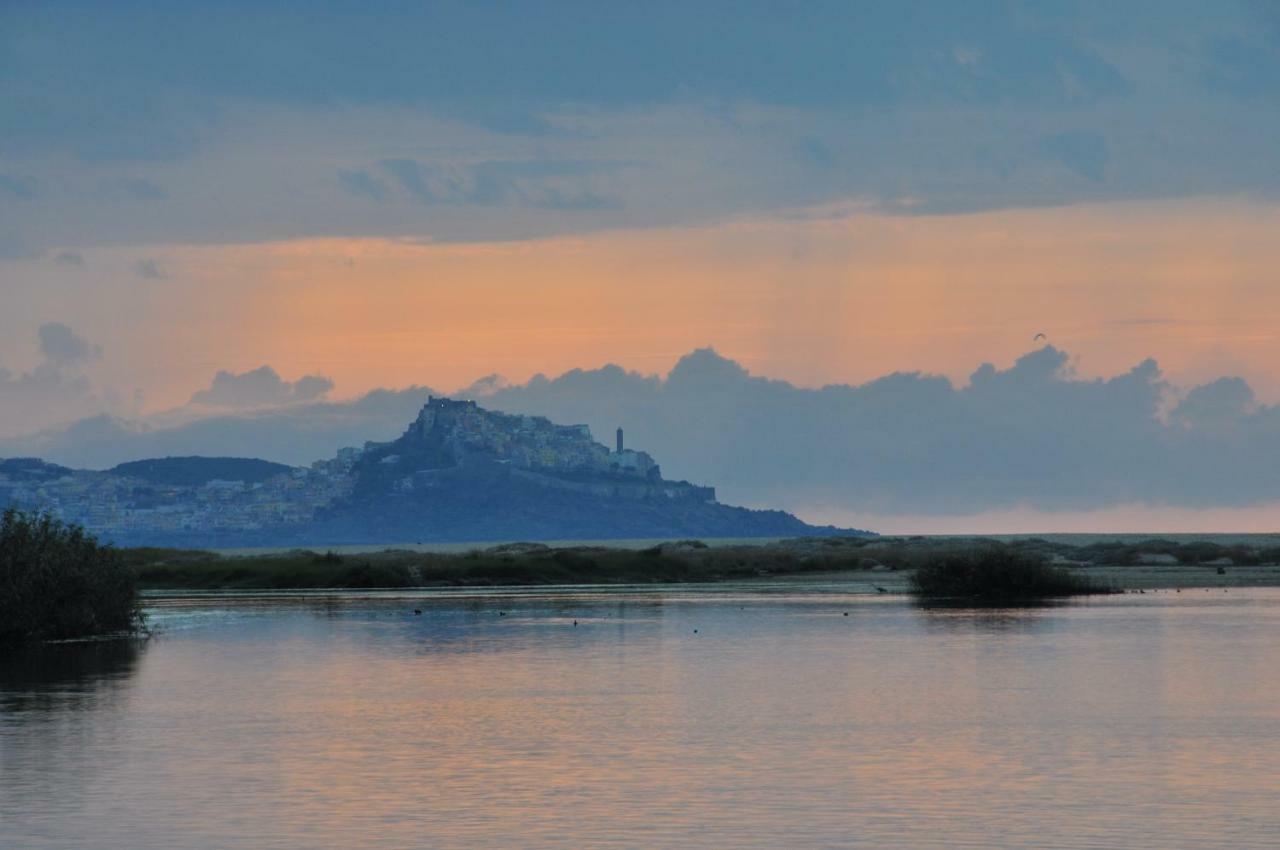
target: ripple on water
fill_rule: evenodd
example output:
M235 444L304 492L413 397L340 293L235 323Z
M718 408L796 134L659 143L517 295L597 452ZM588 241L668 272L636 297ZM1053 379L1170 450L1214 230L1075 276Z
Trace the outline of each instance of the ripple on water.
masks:
M184 848L765 847L1280 847L1280 687L1276 683L1280 592L1105 597L1059 607L1012 610L921 610L900 596L875 597L779 582L767 588L470 591L210 596L152 599L153 640L46 648L0 660L0 848Z

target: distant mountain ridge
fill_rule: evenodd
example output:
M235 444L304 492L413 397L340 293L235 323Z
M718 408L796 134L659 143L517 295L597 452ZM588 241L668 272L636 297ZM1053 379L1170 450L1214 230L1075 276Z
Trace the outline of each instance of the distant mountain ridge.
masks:
M38 482L58 479L72 473L71 469L55 464L49 463L37 458L10 458L0 460L0 476L13 481L24 482Z
M560 425L543 417L512 415L486 410L474 402L431 397L399 439L340 450L335 457L298 468L249 458L172 457L123 463L105 472L73 470L28 459L0 462L0 502L52 511L107 538L125 544L235 547L239 546L676 537L765 537L866 533L809 525L786 512L751 510L717 503L714 488L664 479L656 461L647 453L626 448L620 427L613 450L595 441L586 425Z

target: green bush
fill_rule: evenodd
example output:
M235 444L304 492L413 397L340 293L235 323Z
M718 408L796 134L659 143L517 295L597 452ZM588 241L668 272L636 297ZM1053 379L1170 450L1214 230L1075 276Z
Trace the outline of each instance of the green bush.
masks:
M46 514L31 514L9 509L0 518L0 646L36 641L75 638L135 631L142 625L135 576L116 548L102 545L79 526L65 524Z
M1001 545L990 545L936 552L919 564L911 580L912 591L920 597L1006 601L1030 600L1102 592L1085 578L1049 564L1040 556Z

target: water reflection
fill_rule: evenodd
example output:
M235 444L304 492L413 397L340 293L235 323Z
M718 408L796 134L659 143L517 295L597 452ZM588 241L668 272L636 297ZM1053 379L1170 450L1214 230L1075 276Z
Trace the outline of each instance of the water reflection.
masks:
M143 640L113 639L109 640L68 642L34 646L0 654L0 715L19 715L26 712L70 711L92 709L125 687L135 673L146 644Z
M362 640L364 651L398 655L407 647L416 651L438 653L512 652L530 641L555 646L582 640L589 630L596 634L607 627L621 640L629 626L658 622L672 601L658 593L582 591L569 594L545 591L512 593L478 592L316 594L312 593L254 594L221 597L212 595L155 599L151 615L151 626L161 642L213 624L237 624L238 628L225 639L237 641L259 630L284 624L283 616L303 615L327 623L347 638Z
M1042 628L1052 620L1047 614L1072 603L1064 601L1039 601L1019 603L983 604L942 600L919 600L914 603L922 614L924 622L932 630L962 630L973 629L995 633Z
M1279 661L1280 594L1266 590L1214 596L1118 597L1077 605L999 610L919 609L902 597L859 597L778 587L770 594L677 591L365 594L163 600L152 607L160 635L142 647L61 647L0 668L0 846L131 850L529 847L762 848L790 847L1279 847L1280 688L1272 675Z

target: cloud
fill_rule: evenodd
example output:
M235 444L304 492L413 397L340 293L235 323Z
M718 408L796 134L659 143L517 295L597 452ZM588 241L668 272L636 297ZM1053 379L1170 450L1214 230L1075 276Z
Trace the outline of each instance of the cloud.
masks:
M7 196L13 199L22 200L29 200L37 197L36 182L33 177L0 173L0 196Z
M38 332L41 352L45 358L47 365L60 368L78 365L101 356L101 349L91 344L64 324L55 322L42 325Z
M809 136L805 136L795 141L791 147L795 159L803 165L821 171L826 171L836 166L836 158L829 146L819 139Z
M353 195L370 199L376 201L382 201L388 198L390 190L386 183L365 170L339 170L338 175L338 180L343 189Z
M614 3L587 16L565 5L532 20L486 4L444 3L364 15L340 6L301 22L286 3L269 0L217 17L190 6L151 22L100 3L67 18L36 4L7 4L0 13L0 29L15 47L0 83L0 154L7 162L0 197L21 196L33 214L0 223L0 251L10 258L66 245L252 242L321 236L429 237L438 241L504 240L628 227L669 227L841 200L870 202L887 211L946 213L1110 200L1232 195L1280 196L1280 113L1257 105L1280 94L1280 50L1262 4L1226 4L1208 18L1191 5L1005 2L880 4L813 3L784 16L767 0L642 9ZM550 163L634 162L624 173L535 173ZM261 156L264 149L291 151L288 157Z
M479 399L486 398L510 387L510 382L504 377L495 373L480 378L474 381L469 385L456 391L453 396L458 398L471 399Z
M434 391L413 386L403 390L376 390L356 400L342 403L319 402L209 416L169 426L125 420L101 414L82 419L71 426L0 440L0 456L31 456L59 458L71 466L85 468L108 468L122 462L152 457L192 455L269 457L288 464L305 465L318 458L332 456L339 447L363 445L366 440L385 441L399 436Z
M100 410L103 404L94 392L89 380L79 369L100 356L100 350L62 323L49 323L39 327L37 335L41 359L30 371L16 374L0 366L0 435L15 435L61 422L67 422Z
M194 405L228 408L258 408L294 404L314 401L323 397L333 388L333 382L327 377L316 375L303 376L293 383L283 380L276 371L265 365L254 370L238 374L227 371L220 371L215 375L209 388L196 392L189 402Z
M149 258L145 258L138 261L135 266L135 272L140 277L153 280L166 278L167 274L155 259Z
M1203 63L1202 80L1209 89L1217 93L1248 97L1274 97L1280 85L1280 28L1259 27L1248 36L1236 35L1213 37L1204 44L1200 58Z
M986 0L960 6L946 2L854 6L817 2L783 15L768 1L701 3L696 7L615 5L586 14L572 5L544 9L538 16L514 15L506 7L454 2L399 6L396 12L372 15L355 5L337 4L303 21L286 2L238 4L234 15L212 15L197 6L151 21L115 8L84 8L73 20L38 6L5 9L6 35L27 49L13 51L5 90L11 108L44 96L45 111L6 123L3 145L21 149L41 144L87 156L169 157L193 147L191 126L217 128L219 103L249 101L275 107L313 107L343 102L437 109L521 133L544 128L530 113L569 103L590 108L635 108L692 93L713 102L752 101L772 104L864 108L894 103L1088 103L1125 91L1125 75L1088 34L1117 33L1127 40L1168 38L1168 28L1206 28L1204 17L1148 3L1143 10L1160 24L1126 28L1128 10L1076 8L1075 20L1065 20L1041 3ZM1215 31L1227 31L1236 17L1224 12Z
M23 260L30 259L40 254L32 249L20 233L11 231L0 230L0 260Z
M1045 137L1039 141L1039 149L1046 157L1058 161L1073 172L1094 181L1102 181L1105 177L1105 170L1110 157L1109 147L1105 137L1098 133L1090 132L1065 132Z
M121 200L127 200L147 202L163 200L169 196L159 185L148 179L134 176L122 176L103 181L101 185L101 193L106 199L114 201Z
M1245 421L1258 410L1253 390L1243 379L1236 377L1218 379L1192 389L1180 403L1171 411L1170 420L1190 429L1212 430L1237 425Z
M83 255L75 251L60 251L54 257L54 261L59 264L81 267L85 264Z
M403 191L419 203L434 205L517 206L564 210L610 209L620 206L620 201L602 196L588 189L583 178L596 173L615 171L624 164L615 162L559 161L490 161L460 165L427 163L409 159L384 159L377 166L395 181Z
M561 421L588 423L598 435L623 425L629 444L652 451L668 474L716 484L726 498L795 508L819 503L880 514L967 514L1000 509L1079 510L1138 503L1196 508L1256 504L1280 499L1280 478L1271 459L1280 451L1280 409L1257 405L1245 382L1233 377L1193 389L1166 420L1160 413L1172 392L1154 361L1146 360L1125 373L1101 381L1077 378L1065 352L1048 346L1024 356L1008 369L983 364L962 387L942 377L899 372L862 385L808 389L751 375L742 366L707 349L689 354L662 380L610 367L534 381L492 394L484 403L507 411L547 415Z
M798 509L821 503L847 515L952 515L1014 510L1083 511L1138 505L1199 509L1263 505L1280 499L1280 408L1258 404L1246 382L1230 376L1190 389L1166 417L1161 412L1176 393L1151 359L1107 379L1084 379L1075 374L1066 351L1047 347L1028 353L1006 369L984 363L963 386L927 373L894 373L858 386L834 385L812 389L754 375L740 364L707 348L689 353L665 377L638 374L613 366L534 378L515 387L487 377L466 390L491 408L589 424L599 439L623 426L628 445L654 453L667 476L714 484L726 501ZM101 467L127 460L166 454L251 455L296 465L333 454L341 446L391 438L401 433L431 391L417 388L377 391L352 402L316 402L244 412L230 412L167 428L99 419L17 441L0 441L0 454L38 454L60 463ZM278 404L299 394L269 369L218 378L205 394L226 392L228 402Z
M292 399L298 401L310 401L318 399L328 394L333 388L334 384L332 380L326 377L317 375L310 375L299 378L293 385Z

